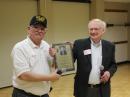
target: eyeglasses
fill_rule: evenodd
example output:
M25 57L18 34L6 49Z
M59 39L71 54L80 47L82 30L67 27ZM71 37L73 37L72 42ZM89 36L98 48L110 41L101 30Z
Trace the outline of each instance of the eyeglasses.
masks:
M41 26L37 25L39 26L35 25L37 26L32 26L30 27L37 31L47 31L47 29L45 27Z

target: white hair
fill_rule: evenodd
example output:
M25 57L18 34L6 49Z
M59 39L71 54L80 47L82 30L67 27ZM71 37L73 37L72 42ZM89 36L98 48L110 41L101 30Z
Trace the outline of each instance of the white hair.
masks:
M90 20L88 24L88 29L90 25L90 24L94 22L97 22L101 28L105 31L106 29L106 22L102 21L104 20L98 19L93 19L91 20Z

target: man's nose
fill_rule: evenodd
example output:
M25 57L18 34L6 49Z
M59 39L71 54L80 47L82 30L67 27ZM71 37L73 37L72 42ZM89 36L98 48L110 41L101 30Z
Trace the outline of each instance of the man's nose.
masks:
M95 29L93 29L92 28L91 33L95 33Z

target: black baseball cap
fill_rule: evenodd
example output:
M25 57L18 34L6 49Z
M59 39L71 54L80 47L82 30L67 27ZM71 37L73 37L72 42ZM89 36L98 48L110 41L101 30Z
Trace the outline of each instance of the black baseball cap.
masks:
M37 25L41 25L46 28L47 28L47 20L44 16L40 15L36 15L38 16L33 16L30 22L30 26L33 25L33 26Z

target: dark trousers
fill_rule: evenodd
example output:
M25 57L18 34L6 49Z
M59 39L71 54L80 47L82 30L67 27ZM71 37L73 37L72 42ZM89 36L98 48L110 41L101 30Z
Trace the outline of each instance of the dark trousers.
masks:
M50 97L48 96L50 95L46 94L40 96L29 93L26 92L22 90L15 88L13 90L12 97Z
M88 88L87 96L85 97L101 97L100 88L94 88L88 87Z

